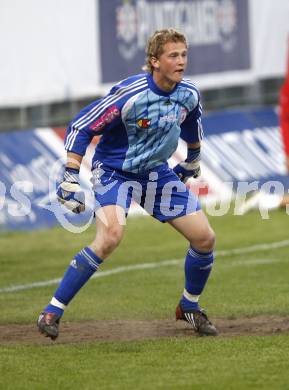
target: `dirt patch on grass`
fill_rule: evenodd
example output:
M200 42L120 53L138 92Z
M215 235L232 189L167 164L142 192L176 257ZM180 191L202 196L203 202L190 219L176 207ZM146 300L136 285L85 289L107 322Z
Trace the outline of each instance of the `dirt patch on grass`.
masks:
M0 344L60 344L72 343L93 342L130 341L176 337L197 336L186 322L170 320L120 320L76 322L66 322L65 320L61 323L60 336L56 341L52 341L39 333L35 325L26 325L12 324L0 326ZM212 319L219 331L219 336L226 337L254 335L268 335L289 333L289 317L265 316L259 316L251 318L223 319Z

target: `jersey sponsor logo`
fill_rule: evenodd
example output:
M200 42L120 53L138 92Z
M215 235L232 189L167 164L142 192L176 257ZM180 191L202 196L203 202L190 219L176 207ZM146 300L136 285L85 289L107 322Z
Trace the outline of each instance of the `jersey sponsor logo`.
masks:
M139 119L137 122L138 126L145 129L149 128L150 124L150 120L148 119Z
M175 114L168 114L170 115L165 115L160 118L159 120L159 124L166 123L166 122L173 123L177 121L177 115Z
M90 125L89 128L94 131L99 131L103 129L107 124L111 123L114 119L120 115L120 112L116 105L113 106L107 109L101 117Z

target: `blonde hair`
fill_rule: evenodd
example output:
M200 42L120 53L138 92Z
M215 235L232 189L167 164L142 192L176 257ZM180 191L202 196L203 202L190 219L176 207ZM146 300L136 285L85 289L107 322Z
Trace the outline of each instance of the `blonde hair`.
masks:
M163 47L166 43L171 42L180 42L184 43L187 48L187 42L186 38L183 34L172 28L167 28L169 29L156 30L153 35L149 38L146 49L146 62L142 69L145 71L152 73L154 69L151 63L151 58L154 57L158 59L163 52Z

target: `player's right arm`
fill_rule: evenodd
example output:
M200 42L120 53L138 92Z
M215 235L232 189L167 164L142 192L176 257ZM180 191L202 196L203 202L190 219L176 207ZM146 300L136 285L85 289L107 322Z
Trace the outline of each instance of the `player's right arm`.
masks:
M56 192L58 201L64 205L68 209L77 214L83 212L85 209L85 200L84 191L81 190L79 179L79 173L82 160L88 146L93 138L96 134L86 125L82 126L82 119L89 115L89 112L97 105L99 101L97 101L86 107L72 120L67 129L65 140L65 148L67 152L67 160L63 180L58 187Z
M84 193L81 189L79 182L79 172L82 160L88 146L95 135L101 134L108 126L113 125L115 121L119 116L119 111L117 107L111 104L115 99L109 95L104 98L96 101L83 109L69 125L67 129L65 140L65 148L67 152L67 160L63 180L57 188L57 200L74 213L79 213L85 210L85 200Z
M60 184L57 189L57 197L58 201L64 205L68 209L77 214L85 210L85 200L84 193L81 189L79 182L79 173L80 167L82 160L82 156L72 152L67 152L67 159L65 171L63 178L63 180Z
M75 213L79 213L85 209L84 200L82 200L78 177L80 165L87 148L94 136L100 135L108 129L113 128L121 123L121 109L124 103L131 95L145 88L147 83L146 77L141 75L124 80L112 88L108 95L103 98L96 101L83 109L72 121L68 127L65 140L65 148L68 156L66 168L63 181L60 185L57 191L58 200Z

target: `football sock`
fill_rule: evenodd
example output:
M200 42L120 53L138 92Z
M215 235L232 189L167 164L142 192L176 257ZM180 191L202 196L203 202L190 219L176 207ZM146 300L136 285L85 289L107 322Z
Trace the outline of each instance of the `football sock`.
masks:
M80 251L74 258L67 269L65 274L51 301L48 305L44 310L46 312L50 312L55 313L59 315L63 314L65 308L75 295L94 273L98 268L102 261L89 247L86 247Z
M214 259L213 252L201 252L191 247L189 248L185 261L185 288L180 302L184 310L192 310L199 309L198 301L201 294L205 286L211 271L212 266Z

